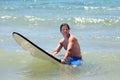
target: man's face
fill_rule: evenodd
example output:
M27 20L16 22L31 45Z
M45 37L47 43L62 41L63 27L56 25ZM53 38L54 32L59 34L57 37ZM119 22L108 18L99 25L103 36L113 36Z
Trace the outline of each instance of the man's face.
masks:
M68 35L69 34L69 30L67 26L67 25L63 26L62 25L61 33L64 35Z

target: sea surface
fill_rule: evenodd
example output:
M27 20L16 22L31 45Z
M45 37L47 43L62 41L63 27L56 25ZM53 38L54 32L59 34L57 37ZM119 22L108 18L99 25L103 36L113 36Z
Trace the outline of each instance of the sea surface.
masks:
M0 0L0 80L119 80L120 78L120 0ZM62 36L60 32L59 27L63 23L68 23L71 28L70 33L75 35L79 41L82 53L83 59L82 65L75 69L69 66L57 64L55 64L49 61L45 61L32 56L20 47L13 38L12 33L17 32L23 35L42 48L47 51L50 52L56 47L59 40ZM64 56L65 51L63 48L57 56Z

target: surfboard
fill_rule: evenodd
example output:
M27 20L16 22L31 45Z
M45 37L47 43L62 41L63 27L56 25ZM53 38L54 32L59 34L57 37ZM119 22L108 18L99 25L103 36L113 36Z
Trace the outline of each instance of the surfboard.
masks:
M17 43L24 49L27 51L33 56L41 59L44 60L50 61L56 63L61 63L61 60L54 56L49 53L41 48L41 47L38 46L28 39L19 33L15 32L12 33L12 34Z

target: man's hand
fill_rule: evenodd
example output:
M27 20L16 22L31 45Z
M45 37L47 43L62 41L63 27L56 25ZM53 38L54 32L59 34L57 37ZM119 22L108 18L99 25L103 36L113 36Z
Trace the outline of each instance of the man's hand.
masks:
M54 57L57 53L57 51L51 51L51 53Z
M64 64L66 63L66 60L65 59L61 59L61 63Z

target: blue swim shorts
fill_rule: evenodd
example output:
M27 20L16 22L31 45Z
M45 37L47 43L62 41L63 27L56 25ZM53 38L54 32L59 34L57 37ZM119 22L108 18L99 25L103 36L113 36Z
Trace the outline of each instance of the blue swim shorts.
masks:
M72 65L76 65L79 66L80 65L82 61L82 57L78 57L80 56L76 57L68 57L66 61L66 64Z

